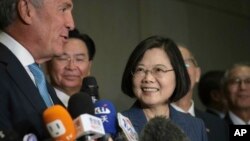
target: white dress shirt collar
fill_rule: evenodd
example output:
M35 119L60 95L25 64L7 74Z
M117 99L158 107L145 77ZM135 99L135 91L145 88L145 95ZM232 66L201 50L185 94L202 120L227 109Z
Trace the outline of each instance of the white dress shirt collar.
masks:
M192 99L191 101L191 105L188 110L189 111L185 111L181 108L175 104L173 103L171 103L171 106L173 106L173 108L180 112L184 113L188 113L195 117L194 107L194 103Z
M13 38L11 36L4 32L0 32L0 42L6 46L18 59L24 67L26 67L31 64L35 62L34 59L28 50L25 48Z
M68 103L70 96L65 93L62 91L56 88L54 88L57 95L57 96L65 106L66 107L68 107Z
M239 117L231 111L229 111L229 114L230 118L232 121L234 125L248 125L246 124L250 125L250 119L247 123L244 121Z

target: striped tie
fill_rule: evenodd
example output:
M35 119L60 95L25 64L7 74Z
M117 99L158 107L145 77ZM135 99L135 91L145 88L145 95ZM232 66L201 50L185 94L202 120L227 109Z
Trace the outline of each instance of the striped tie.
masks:
M30 70L34 76L36 85L37 85L39 92L43 99L47 107L49 107L53 105L52 101L48 92L46 84L45 77L42 71L39 66L35 63L32 64L28 66Z

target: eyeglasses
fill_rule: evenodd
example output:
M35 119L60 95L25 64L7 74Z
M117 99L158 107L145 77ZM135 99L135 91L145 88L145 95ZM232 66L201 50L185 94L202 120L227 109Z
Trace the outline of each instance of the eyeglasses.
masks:
M148 72L150 72L152 76L154 76L156 78L160 78L164 77L165 73L170 72L168 71L173 71L173 69L168 69L158 66L159 67L155 67L150 70L148 70L142 67L137 67L132 73L132 75L136 78L140 78L145 77Z
M231 85L239 85L243 83L246 85L250 85L250 77L248 78L243 79L239 78L232 78L228 80L228 83Z
M81 54L73 56L66 55L56 56L55 55L55 59L61 62L62 63L66 63L66 64L72 61L76 64L80 64L87 61L88 60L87 57Z
M193 58L189 58L184 60L186 68L188 68L192 66L192 65L196 67L198 67L198 65L195 59Z

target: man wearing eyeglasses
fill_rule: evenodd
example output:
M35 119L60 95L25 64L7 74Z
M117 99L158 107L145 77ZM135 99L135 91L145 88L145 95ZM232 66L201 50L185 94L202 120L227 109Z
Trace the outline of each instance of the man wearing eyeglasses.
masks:
M178 46L179 48L181 53L187 69L190 79L191 84L188 93L182 98L176 102L172 103L171 105L177 110L184 113L187 113L192 116L199 118L203 120L205 124L208 137L208 141L228 141L228 128L225 122L221 119L211 114L204 112L200 110L195 107L194 102L192 98L194 91L195 85L199 82L201 71L201 70L196 60L192 54L186 47L180 45Z
M248 63L243 63L239 64L235 64L225 72L223 87L224 88L226 96L228 100L229 111L226 116L225 119L229 124L240 125L250 125L250 64Z
M76 29L73 30L69 32L69 37L68 41L65 45L64 47L63 54L59 56L54 56L51 61L50 60L47 64L47 69L50 79L51 83L55 89L56 93L58 97L63 103L67 108L68 104L68 101L71 95L72 95L79 92L82 84L82 80L87 76L90 74L92 62L95 54L95 45L93 40L86 34L82 34Z

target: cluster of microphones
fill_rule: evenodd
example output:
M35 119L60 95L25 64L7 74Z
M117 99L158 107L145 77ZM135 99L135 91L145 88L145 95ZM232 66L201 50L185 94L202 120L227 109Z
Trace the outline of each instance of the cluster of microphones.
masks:
M113 141L138 141L138 136L136 132L129 119L121 114L116 112L116 109L110 100L99 99L98 86L95 78L91 76L84 78L82 87L80 92L71 96L68 103L68 107L66 108L60 105L55 105L48 108L43 112L43 119L48 131L52 138L48 140L59 141L108 141L111 137ZM36 136L32 133L24 136L22 141L37 141Z

